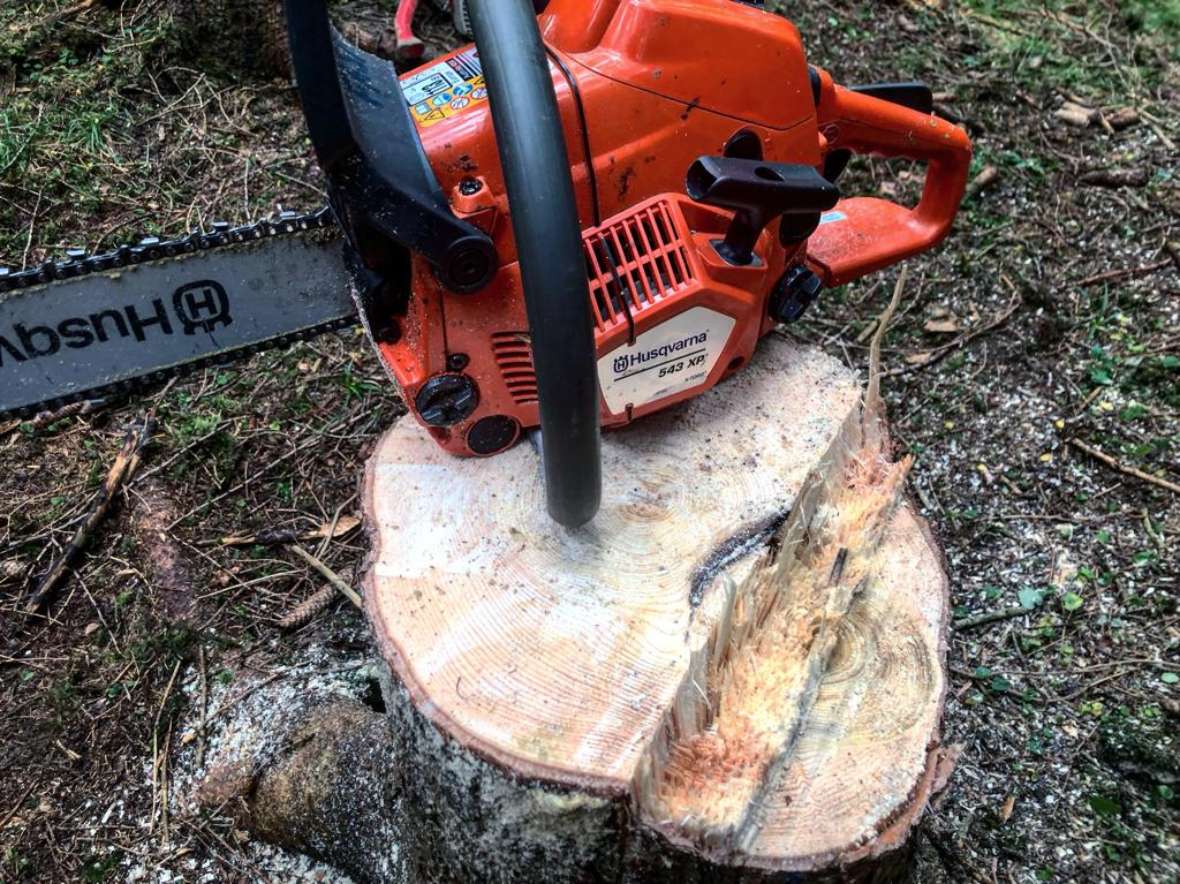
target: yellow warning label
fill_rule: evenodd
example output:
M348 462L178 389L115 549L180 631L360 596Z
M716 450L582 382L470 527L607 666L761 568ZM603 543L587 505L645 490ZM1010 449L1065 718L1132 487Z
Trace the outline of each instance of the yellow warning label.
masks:
M487 101L487 91L477 51L472 47L453 57L415 72L401 81L402 89L415 121L420 127L429 127Z

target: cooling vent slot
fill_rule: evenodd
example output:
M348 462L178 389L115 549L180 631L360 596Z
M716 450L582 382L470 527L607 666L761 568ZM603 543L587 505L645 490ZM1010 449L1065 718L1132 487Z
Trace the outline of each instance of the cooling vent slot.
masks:
M592 310L599 332L626 321L627 312L636 313L690 285L695 278L688 258L686 244L673 218L673 210L667 201L662 200L643 207L586 235L584 239Z
M690 286L697 279L688 258L687 245L675 220L677 209L664 199L636 208L630 214L586 234L584 240L590 301L597 331L602 332L627 322L628 311L632 315ZM529 334L525 332L497 332L492 335L493 354L507 387L518 406L538 401L536 377Z
M538 399L536 375L533 363L530 338L528 332L497 332L492 335L492 348L497 365L513 399L519 405L536 403Z

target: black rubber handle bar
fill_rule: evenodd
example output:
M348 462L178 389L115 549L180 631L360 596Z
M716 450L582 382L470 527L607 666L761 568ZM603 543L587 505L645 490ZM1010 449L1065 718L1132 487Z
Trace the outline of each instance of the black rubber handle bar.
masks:
M477 47L486 81L511 215L526 302L537 381L542 437L542 455L549 513L557 522L572 528L586 523L597 513L601 497L601 465L596 355L581 231L563 129L548 63L531 0L471 0L470 9Z

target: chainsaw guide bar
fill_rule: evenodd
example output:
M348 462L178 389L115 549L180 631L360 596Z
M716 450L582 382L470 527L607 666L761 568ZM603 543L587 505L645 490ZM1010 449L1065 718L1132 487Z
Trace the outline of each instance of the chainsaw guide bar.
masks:
M94 256L70 250L67 261L52 261L19 273L0 270L0 415L28 416L40 410L146 387L205 367L230 363L266 349L282 347L357 323L339 232L329 208L306 214L288 212L246 226L213 225L213 230L166 241L152 237Z

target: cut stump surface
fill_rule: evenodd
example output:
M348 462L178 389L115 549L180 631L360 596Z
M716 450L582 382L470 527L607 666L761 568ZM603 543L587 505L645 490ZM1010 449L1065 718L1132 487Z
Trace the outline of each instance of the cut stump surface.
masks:
M947 588L940 552L900 492L906 464L865 465L860 386L852 372L818 352L772 335L745 369L702 397L603 437L603 509L590 527L566 532L546 516L539 458L528 443L488 460L453 459L409 420L385 434L368 465L363 496L374 550L366 587L367 611L381 650L408 704L447 747L512 782L530 781L554 792L627 807L619 817L655 838L620 839L653 850L727 867L826 874L897 852L926 804L935 774L943 694Z

